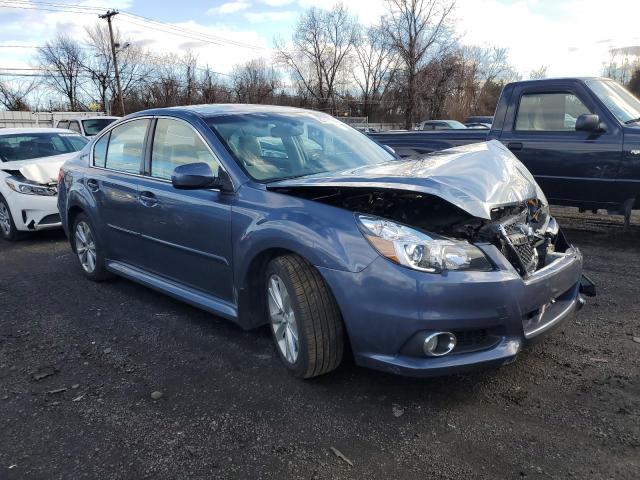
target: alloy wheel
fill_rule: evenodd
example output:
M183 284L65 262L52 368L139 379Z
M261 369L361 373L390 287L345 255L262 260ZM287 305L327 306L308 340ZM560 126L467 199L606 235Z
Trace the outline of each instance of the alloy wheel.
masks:
M0 227L5 235L8 236L11 234L11 219L10 214L7 207L4 202L0 201Z
M298 328L290 296L288 291L282 279L278 275L274 274L270 276L268 283L268 305L271 323L276 343L281 353L289 363L294 364L298 358L299 350L299 341Z
M76 251L80 262L84 270L88 273L93 273L96 267L96 251L95 240L90 226L86 222L82 221L77 224L75 232L75 241Z

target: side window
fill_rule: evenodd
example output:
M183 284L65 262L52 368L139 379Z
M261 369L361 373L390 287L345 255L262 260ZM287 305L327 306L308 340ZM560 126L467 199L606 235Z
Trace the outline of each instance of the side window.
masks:
M214 175L218 174L218 163L209 150L192 127L181 121L166 119L159 119L156 125L151 158L151 177L163 179L171 179L173 171L177 166L191 163L204 162L209 164Z
M69 124L69 129L76 132L81 133L80 128L80 127L77 121L70 121Z
M105 167L111 169L128 173L140 173L140 169L143 156L146 131L149 123L148 119L140 119L127 122L111 130L109 143L106 155Z
M99 139L94 146L93 159L93 165L104 168L106 164L107 149L110 136L110 132Z
M591 113L578 97L571 93L539 93L525 94L521 97L517 115L515 129L521 131L575 131L575 124L578 117L583 114Z
M65 120L61 120L63 121L59 121L57 125L57 128L68 129L69 127L69 122Z

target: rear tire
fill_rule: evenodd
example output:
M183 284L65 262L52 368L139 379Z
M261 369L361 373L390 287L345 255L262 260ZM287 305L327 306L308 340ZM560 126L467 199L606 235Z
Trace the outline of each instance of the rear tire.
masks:
M290 372L299 378L310 378L327 373L337 368L342 360L344 348L344 337L342 321L338 306L330 290L317 270L298 255L285 255L272 260L267 266L265 278L266 310L276 348L281 359Z
M12 217L10 208L6 200L0 194L0 232L3 238L8 241L14 241L19 240L22 236L21 232L18 231Z
M106 280L113 276L105 269L105 263L104 250L95 232L95 228L87 215L83 213L79 213L74 220L71 239L83 273L90 280L98 282Z

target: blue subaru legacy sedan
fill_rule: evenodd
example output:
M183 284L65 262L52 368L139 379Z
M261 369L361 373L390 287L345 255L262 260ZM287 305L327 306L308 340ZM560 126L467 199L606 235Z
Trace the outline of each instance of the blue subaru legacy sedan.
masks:
M96 282L117 274L231 320L246 330L270 324L276 349L284 365L294 374L307 379L333 370L340 365L347 344L359 365L403 375L430 376L504 364L512 361L524 345L556 326L584 304L583 295L595 289L582 274L582 253L568 242L549 212L546 198L526 168L499 142L481 143L400 160L391 150L326 114L298 109L255 105L207 105L142 111L111 124L60 171L58 204L62 221L85 276Z

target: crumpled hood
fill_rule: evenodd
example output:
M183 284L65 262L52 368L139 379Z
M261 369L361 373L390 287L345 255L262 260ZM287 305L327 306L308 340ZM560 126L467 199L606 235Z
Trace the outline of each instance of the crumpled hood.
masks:
M70 153L52 156L19 161L5 162L0 162L0 170L9 171L19 171L23 177L34 182L44 184L48 184L56 182L60 168L64 162L76 156L79 152L72 152Z
M548 205L546 198L530 173L522 163L499 141L493 140L488 142L467 145L391 162L336 172L325 173L296 179L284 180L268 184L268 189L306 187L337 187L354 188L361 187L415 191L440 197L477 218L491 219L491 210L497 207L524 201L531 198L538 198L543 204Z

